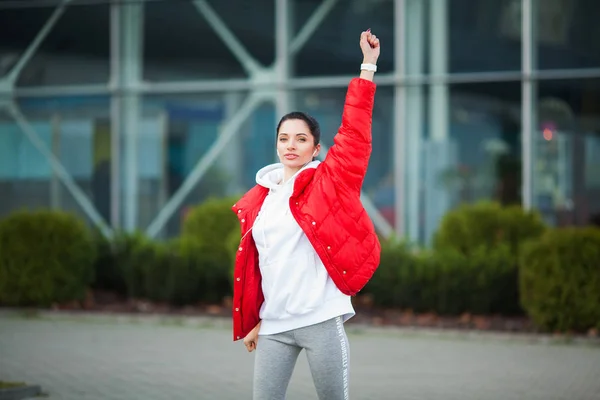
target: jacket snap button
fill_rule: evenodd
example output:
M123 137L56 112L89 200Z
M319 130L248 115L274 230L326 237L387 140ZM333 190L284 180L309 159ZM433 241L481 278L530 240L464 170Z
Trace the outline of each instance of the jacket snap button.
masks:
M236 280L239 282L240 280L239 276Z
M344 269L343 274L346 274L346 271Z
M242 219L241 222L244 223L245 221L245 219Z
M327 249L330 250L332 248L329 246L327 246Z
M238 211L238 214L241 213L242 210L240 208Z
M239 336L237 336L237 339L241 339L241 337Z
M236 312L239 311L239 308L236 308L235 310Z
M316 225L316 222L314 221L313 220L312 225Z
M240 248L237 250L242 251L242 247L238 247Z

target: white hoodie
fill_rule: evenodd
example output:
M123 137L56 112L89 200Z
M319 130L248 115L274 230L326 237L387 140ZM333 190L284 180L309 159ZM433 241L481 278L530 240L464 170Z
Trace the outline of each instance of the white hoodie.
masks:
M265 299L260 311L261 325L259 335L273 334L319 323L337 316L343 316L344 322L355 314L350 297L342 293L335 285L308 239L292 215L289 206L289 199L293 191L294 179L304 168L316 168L320 161L311 161L283 185L283 164L273 164L260 169L256 176L256 182L262 186L270 190L251 230L259 253L259 265L262 277L262 288Z

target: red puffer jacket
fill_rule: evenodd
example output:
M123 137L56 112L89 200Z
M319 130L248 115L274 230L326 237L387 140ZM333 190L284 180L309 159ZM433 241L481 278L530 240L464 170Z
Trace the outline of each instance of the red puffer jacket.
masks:
M354 78L349 84L340 128L324 161L315 168L309 168L298 174L294 183L294 189L289 201L292 214L304 232L324 264L333 281L344 294L353 296L366 285L379 265L381 247L373 225L360 200L360 191L367 169L372 147L371 124L376 85L369 80ZM261 277L258 261L258 252L250 230L268 193L267 189L257 184L243 196L232 208L237 214L240 221L242 237L236 257L234 272L233 327L234 341L244 338L259 322L259 311L264 299L261 286Z

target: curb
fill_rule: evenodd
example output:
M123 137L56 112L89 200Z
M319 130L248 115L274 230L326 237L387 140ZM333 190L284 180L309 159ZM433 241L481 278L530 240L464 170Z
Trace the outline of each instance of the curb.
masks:
M347 322L346 330L349 335L360 336L366 335L391 336L410 338L424 338L448 340L462 340L484 342L495 342L552 345L570 345L600 347L600 337L593 337L582 335L570 335L512 332L486 331L463 329L432 328L392 325L378 326L362 323ZM221 329L232 329L232 324L229 316L151 314L96 312L57 310L19 309L0 308L0 318L32 319L89 323L112 323L156 325L202 329L212 328Z
M41 395L41 387L38 385L25 385L27 386L22 386L4 389L0 389L0 400L24 400L28 398L32 398Z

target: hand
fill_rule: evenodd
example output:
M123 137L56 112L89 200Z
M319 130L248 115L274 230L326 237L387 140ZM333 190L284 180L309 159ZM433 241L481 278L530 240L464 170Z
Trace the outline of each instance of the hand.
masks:
M361 33L360 40L360 46L363 53L363 63L367 63L376 64L380 54L380 43L378 38L368 29L368 30Z
M248 352L251 352L255 350L257 345L259 328L261 323L259 322L254 329L249 332L247 336L243 339L243 342Z

